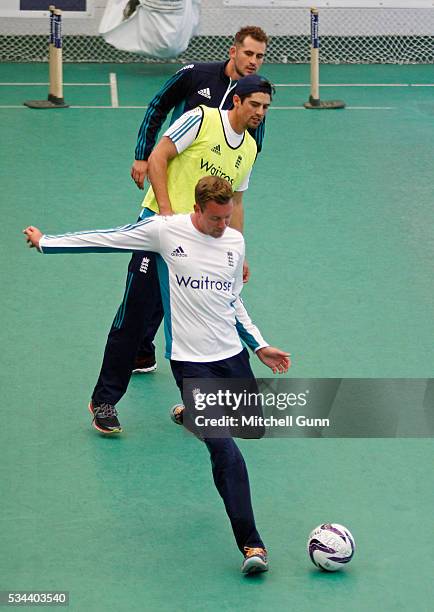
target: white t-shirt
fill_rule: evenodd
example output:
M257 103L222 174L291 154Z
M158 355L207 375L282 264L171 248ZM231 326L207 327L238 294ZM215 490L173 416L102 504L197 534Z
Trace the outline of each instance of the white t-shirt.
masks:
M241 338L253 351L269 345L252 322L239 296L243 286L242 275L244 256L244 239L240 232L228 227L219 239L200 233L194 226L190 215L170 216L153 216L136 224L114 229L81 232L56 236L45 235L41 238L40 247L43 253L66 253L128 251L153 251L159 254L158 269L165 316L166 357L174 360L200 362L216 361L234 356L242 350Z

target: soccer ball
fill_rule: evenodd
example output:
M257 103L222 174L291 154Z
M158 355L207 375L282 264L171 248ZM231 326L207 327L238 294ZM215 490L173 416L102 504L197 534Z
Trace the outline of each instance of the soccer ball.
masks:
M340 569L346 564L350 562L355 552L355 544L354 539L350 531L345 527L336 523L329 523L319 525L310 533L307 545L308 553L315 566L327 571L335 571Z

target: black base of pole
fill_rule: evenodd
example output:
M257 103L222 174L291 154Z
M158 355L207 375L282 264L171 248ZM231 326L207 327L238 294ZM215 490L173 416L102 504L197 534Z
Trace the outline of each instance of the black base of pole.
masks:
M316 99L310 96L308 102L304 103L304 107L307 109L340 109L345 108L345 102L340 100L324 101L319 100L321 99Z
M23 103L26 106L30 108L41 109L68 108L70 106L65 103L63 98L58 98L49 93L48 100L28 100Z

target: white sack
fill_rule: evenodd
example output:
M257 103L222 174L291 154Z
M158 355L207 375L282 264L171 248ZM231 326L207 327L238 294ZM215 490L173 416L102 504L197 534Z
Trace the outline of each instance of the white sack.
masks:
M125 20L123 12L129 0L108 0L107 5L100 24L99 30L106 42L120 50L142 53L147 56L165 59L176 57L186 49L191 38L196 32L199 22L200 0L141 0L134 14Z

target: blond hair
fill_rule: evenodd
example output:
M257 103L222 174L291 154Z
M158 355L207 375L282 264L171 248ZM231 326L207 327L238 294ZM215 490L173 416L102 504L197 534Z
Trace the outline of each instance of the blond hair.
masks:
M203 212L208 201L213 201L219 204L227 204L233 196L233 191L229 182L221 177L205 176L199 180L195 188L195 201Z

